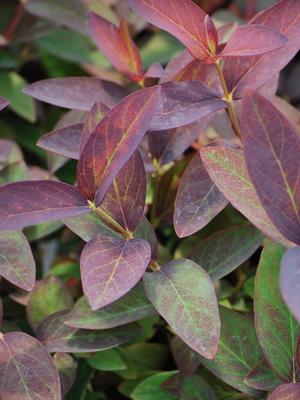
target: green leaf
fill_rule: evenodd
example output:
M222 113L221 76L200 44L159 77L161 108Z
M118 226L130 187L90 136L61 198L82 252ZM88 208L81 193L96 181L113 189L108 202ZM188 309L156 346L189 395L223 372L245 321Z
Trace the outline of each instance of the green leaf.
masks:
M176 371L169 371L153 375L149 377L143 381L138 385L135 388L131 394L131 398L134 400L176 400L176 398L160 387L165 381L176 373Z
M114 349L109 349L111 350L102 351L97 353L91 358L87 359L88 364L95 369L101 371L118 371L123 370L127 368L126 364L122 359L122 358L118 353L118 351Z
M282 258L285 251L284 247L268 241L262 253L256 277L254 305L256 332L261 346L267 361L277 375L284 381L294 381L296 372L294 356L296 349L298 336L300 331L299 326L292 316L282 299L279 286L280 264Z
M21 76L14 72L8 73L0 73L0 81L1 95L8 99L10 103L9 107L19 115L25 119L30 122L36 122L36 110L35 106L34 101L31 97L26 95L22 93L22 89L28 85L27 83Z

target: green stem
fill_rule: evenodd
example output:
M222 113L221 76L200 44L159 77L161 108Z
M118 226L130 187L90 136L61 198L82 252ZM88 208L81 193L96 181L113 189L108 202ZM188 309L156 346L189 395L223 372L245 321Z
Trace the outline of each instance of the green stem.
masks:
M240 139L241 140L242 139L242 135L238 120L237 115L235 111L232 99L232 95L229 91L226 83L220 61L216 61L215 64L216 68L222 87L224 93L224 97L228 105L228 110L232 125L234 130L236 134Z

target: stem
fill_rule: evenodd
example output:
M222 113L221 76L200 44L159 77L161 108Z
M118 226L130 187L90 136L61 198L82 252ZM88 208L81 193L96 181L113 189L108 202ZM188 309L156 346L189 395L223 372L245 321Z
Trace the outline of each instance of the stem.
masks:
M154 174L153 172L152 178L153 188L153 199L151 207L151 213L150 217L152 225L155 226L157 221L156 220L156 215L158 198L160 182L161 177L160 172L159 170L160 166L156 159L154 159L153 162L154 165L156 170Z
M156 261L152 260L151 259L150 264L149 266L152 271L159 271L160 269L160 267Z
M24 10L25 0L20 0L18 5L17 5L15 13L10 22L5 33L3 35L6 41L7 42L8 42L12 39L13 35L23 16Z
M232 99L232 95L229 91L225 80L222 68L219 61L216 61L215 64L217 71L222 87L224 93L224 97L228 105L228 110L232 125L234 130L236 134L240 139L241 141L242 137L241 131L238 120L237 115L234 108Z
M118 232L123 235L125 239L129 240L133 238L133 233L125 229L112 217L102 209L98 207L96 207L94 203L88 200L89 207L94 211L106 222L115 228L117 232Z

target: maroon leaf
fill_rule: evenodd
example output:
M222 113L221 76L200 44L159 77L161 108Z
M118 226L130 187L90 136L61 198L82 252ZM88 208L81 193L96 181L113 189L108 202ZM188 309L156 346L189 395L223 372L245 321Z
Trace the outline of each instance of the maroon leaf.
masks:
M0 111L6 107L9 103L8 100L7 100L1 96L0 97Z
M60 182L52 181L22 181L24 182L11 183L0 187L0 230L16 230L30 225L34 225L44 221L79 215L90 211L86 201L76 188Z
M180 372L184 373L186 375L193 375L196 371L200 365L201 361L199 354L194 351L187 345L177 336L174 336L171 341L171 351L176 364Z
M128 3L132 9L148 21L162 29L166 30L173 35L184 44L193 55L195 58L204 59L209 56L210 52L207 42L207 38L204 23L206 14L190 0L167 0L163 1L157 0L128 0Z
M96 128L97 126L102 120L107 112L110 109L101 103L95 103L85 119L84 122L82 130L82 134L80 142L80 155L84 149L85 146L88 141L90 136ZM78 160L79 156L78 154L77 158Z
M51 357L42 344L32 337L24 333L18 332L12 332L10 333L0 334L0 377L1 375L0 388L1 398L5 399L16 400L26 399L31 400L40 398L46 400L61 399L61 393L59 377Z
M228 204L228 202L211 179L208 174L201 160L200 154L198 152L192 159L185 171L180 181L175 203L174 222L175 231L179 237L183 237L191 235L205 226Z
M272 103L258 93L248 91L243 99L241 124L243 136L245 158L249 172L251 178L261 202L270 218L281 233L290 241L300 244L300 187L298 161L300 150L300 138L298 133L289 122Z
M64 323L67 315L69 311L61 311L51 315L41 324L37 332L37 337L49 352L69 352L76 353L101 351L116 347L128 342L135 338L140 332L138 325L134 324L127 325L113 329L95 330L76 329L68 326Z
M121 22L119 28L110 22L98 15L91 13L89 20L89 25L92 36L95 42L99 48L109 60L116 69L136 82L143 80L143 76L144 74L142 62L138 49L130 36L127 24L123 19Z
M99 102L103 103L106 107L112 107L124 97L127 95L124 88L111 82L106 81L91 77L69 77L65 78L56 78L39 81L34 83L22 91L27 94L39 100L58 106L76 110L83 110L90 111L94 103Z
M0 232L0 275L15 285L22 289L29 291L33 289L35 281L35 270L36 268L35 263L30 246L26 237L22 232Z
M283 257L281 263L280 284L282 296L290 310L296 319L300 322L300 290L299 292L300 284L300 248L296 247L288 250Z
M271 368L265 359L261 360L245 377L244 382L249 386L253 388L258 390L269 391L273 390L283 382L276 376Z
M87 244L83 250L80 261L83 290L88 301L93 310L103 307L118 299L129 291L140 280L148 265L150 260L151 250L149 245L144 239L136 239L128 240L98 235Z
M165 130L188 124L206 117L226 107L226 103L222 98L222 94L219 92L210 88L201 82L193 81L187 82L172 82L161 85L161 95L157 111L151 123L150 130Z
M300 384L298 383L290 383L288 384L283 384L276 389L268 398L268 400L298 400L300 397Z
M139 224L143 215L145 205L146 191L146 175L144 165L138 151L136 151L126 163L114 180L103 201L100 207L124 228L128 231L133 232Z
M220 54L222 58L244 56L253 56L263 54L279 48L285 45L288 41L282 34L267 26L257 25L238 26Z
M94 200L97 207L101 203L110 185L115 177L137 147L150 125L152 117L156 110L160 94L160 87L147 88L135 92L127 97L114 108L108 112L90 137L79 160L77 172L77 177L79 189L89 200Z

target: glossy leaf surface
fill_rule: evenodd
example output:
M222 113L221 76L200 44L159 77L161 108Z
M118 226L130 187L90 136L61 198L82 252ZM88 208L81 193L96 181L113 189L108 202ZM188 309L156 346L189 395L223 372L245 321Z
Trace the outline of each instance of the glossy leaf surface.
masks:
M90 137L79 160L77 172L77 177L79 189L89 200L95 200L96 205L100 204L114 178L135 150L139 144L150 125L152 117L156 111L160 94L159 86L135 92L129 96L110 111L109 111Z
M0 334L0 374L1 378L0 389L1 397L4 399L19 400L24 399L33 400L40 398L47 400L61 400L61 392L59 378L51 357L42 344L34 338L22 332L12 332L10 333Z
M74 308L66 317L66 324L72 327L88 329L103 329L112 328L130 323L156 314L156 312L144 293L144 289L142 284L138 284L126 294L122 297L114 302L98 310L93 311L83 296L77 302Z
M64 322L68 311L61 311L50 316L41 324L37 332L37 337L49 352L70 352L74 353L81 352L92 352L104 350L116 347L128 342L135 338L140 333L138 326L134 324L107 330L93 330L95 331L74 328L67 326Z
M203 164L199 152L192 159L188 166L185 170L180 182L178 189L175 203L174 222L175 231L179 237L183 237L191 235L199 230L208 224L228 203L208 174Z
M220 331L220 324L217 301L213 286L206 272L193 262L189 260L175 260L166 264L157 271L144 274L144 280L146 293L152 303L157 310L168 323L176 334L194 350L199 353L208 358L213 358L217 350Z
M0 232L0 275L18 287L25 290L29 291L33 289L35 281L36 269L35 261L29 244L27 239L23 233L17 231L15 232Z
M280 281L280 285L281 293L285 302L292 313L300 324L300 290L299 292L300 284L300 248L296 247L288 250L283 257L281 264Z
M90 210L87 205L87 202L75 187L59 182L47 180L43 181L26 181L8 184L0 187L0 230L15 230L23 227L40 223L49 220L61 219L61 218L79 215L87 212Z
M299 327L284 303L280 293L279 284L280 264L284 251L283 247L268 241L262 253L256 277L254 305L256 330L259 341L267 361L274 371L282 380L287 382L292 380L296 373L295 368L295 361L294 357L297 344L297 337L300 331Z
M91 307L95 310L105 306L120 298L136 285L141 278L147 267L150 261L151 251L149 244L145 241L141 239L127 240L98 235L87 244L82 252L80 261L83 290Z

